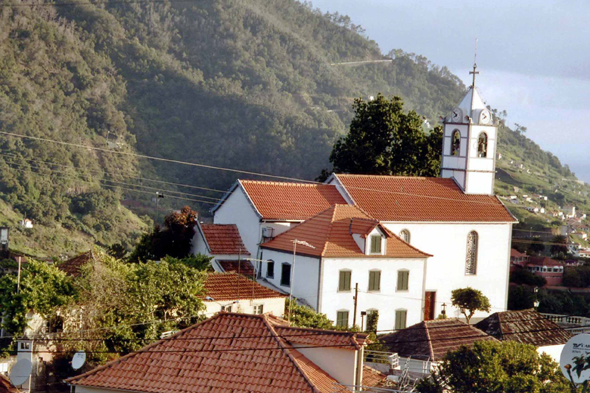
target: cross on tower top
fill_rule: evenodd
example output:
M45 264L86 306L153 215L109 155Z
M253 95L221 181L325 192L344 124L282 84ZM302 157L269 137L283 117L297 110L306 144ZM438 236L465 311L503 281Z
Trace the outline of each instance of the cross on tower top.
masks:
M473 75L472 88L473 89L475 89L475 78L478 73L479 75L479 71L477 71L477 65L475 62L473 66L473 71L470 71L469 74L472 75Z

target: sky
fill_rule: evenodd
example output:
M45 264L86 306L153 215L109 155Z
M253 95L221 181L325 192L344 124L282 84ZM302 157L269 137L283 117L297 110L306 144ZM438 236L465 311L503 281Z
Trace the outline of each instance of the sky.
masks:
M531 0L482 2L450 0L439 1L431 0L412 1L388 0L312 0L313 6L323 11L337 12L350 16L353 23L361 25L366 31L366 35L377 42L384 54L395 48L425 56L435 64L447 67L468 85L472 83L468 73L474 62L475 39L478 39L477 64L480 72L476 84L486 102L494 108L507 111L509 125L516 123L527 127L527 135L544 149L556 154L564 164L568 164L580 179L590 183L590 157L586 151L590 146L585 137L590 135L585 126L590 123L590 49L590 2L574 0L562 1Z

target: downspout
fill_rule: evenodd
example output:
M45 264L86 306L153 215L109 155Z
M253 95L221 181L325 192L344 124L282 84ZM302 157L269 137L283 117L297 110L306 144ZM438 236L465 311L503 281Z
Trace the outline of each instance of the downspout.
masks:
M425 319L425 298L426 286L427 268L427 264L428 258L424 258L423 263L424 268L423 269L423 279L422 300L422 312L421 319L419 320L424 321ZM433 307L435 307L435 314L436 312L436 304L433 304Z
M354 391L362 391L363 378L364 352L364 345L359 348L361 349L356 351L357 355L356 364L355 380L353 384L353 385L357 387Z

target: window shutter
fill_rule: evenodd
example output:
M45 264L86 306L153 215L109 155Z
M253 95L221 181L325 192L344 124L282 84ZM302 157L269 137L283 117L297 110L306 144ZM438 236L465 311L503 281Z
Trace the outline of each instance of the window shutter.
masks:
M398 291L403 290L408 290L409 278L409 271L398 271L397 289Z
M337 314L337 326L342 327L348 327L348 323L349 313L348 311L338 311Z
M397 312L396 310L395 328L396 330L405 329L406 327L407 311L405 310L398 310Z
M349 291L351 287L351 271L347 271L345 270L339 272L339 291Z
M371 253L373 254L377 254L381 253L381 242L382 240L380 235L374 235L372 236L371 237Z
M372 291L379 291L380 289L380 276L381 272L379 271L370 271L369 274L369 290Z

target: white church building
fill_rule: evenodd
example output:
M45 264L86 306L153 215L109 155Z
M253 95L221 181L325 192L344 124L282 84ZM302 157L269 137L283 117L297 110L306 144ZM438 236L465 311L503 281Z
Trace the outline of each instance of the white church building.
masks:
M507 306L512 225L518 222L494 194L494 179L497 136L497 126L473 84L464 99L444 120L443 152L440 178L334 174L323 184L240 180L212 210L215 224L235 224L250 254L260 261L255 264L258 279L300 299L339 324L361 323L361 312L380 311L379 330L398 329L435 318L445 309L448 316L462 318L460 311L451 307L451 290L468 287L481 290L490 300L492 312L505 311ZM298 246L293 270L293 240L305 241L314 247ZM356 307L353 299L355 284L359 286ZM475 313L473 323L489 314ZM377 235L383 242L377 246ZM362 221L367 227L358 227Z

